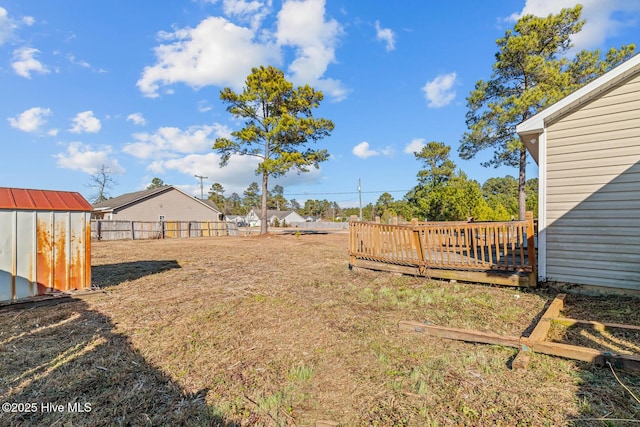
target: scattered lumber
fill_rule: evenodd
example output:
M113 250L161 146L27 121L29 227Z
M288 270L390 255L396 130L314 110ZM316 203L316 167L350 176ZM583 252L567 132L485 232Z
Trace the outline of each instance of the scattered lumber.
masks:
M430 336L475 343L499 345L518 348L519 352L512 362L512 369L526 369L531 359L532 352L537 353L594 363L601 366L609 363L614 367L629 370L640 370L640 355L615 354L586 347L546 341L547 335L553 322L559 322L567 324L590 324L597 328L618 328L634 330L640 330L640 326L611 323L604 323L572 319L566 319L558 317L564 305L566 294L558 294L549 306L528 337L505 336L489 332L454 328L413 321L399 321L399 330L423 333Z

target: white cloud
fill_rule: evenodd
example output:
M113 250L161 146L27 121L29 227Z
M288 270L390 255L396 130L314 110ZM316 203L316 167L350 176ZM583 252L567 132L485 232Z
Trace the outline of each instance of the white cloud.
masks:
M390 157L394 156L395 152L395 150L393 146L387 146L380 151L382 155Z
M39 131L41 127L45 125L47 121L46 118L50 116L53 112L48 108L34 107L26 110L17 116L8 118L8 120L11 126L25 132L35 132Z
M33 17L29 16L26 16L22 18L22 22L26 25L28 26L32 26L35 22L35 20Z
M80 66L84 68L91 68L91 65L87 62L83 60L79 60L72 54L68 54L67 57L70 63Z
M325 0L286 0L278 14L277 30L276 35L279 46L290 46L296 49L296 59L289 65L288 69L292 74L292 81L297 84L309 84L322 90L334 99L339 101L345 98L347 91L338 80L322 78L329 64L336 62L335 55L335 50L343 30L341 25L334 19L325 20Z
M454 71L451 73L437 76L434 80L427 82L422 89L425 93L425 97L428 103L428 107L433 108L438 108L443 107L451 103L455 97L456 94L453 88L456 83L457 75Z
M129 121L133 122L134 124L143 126L147 123L142 114L142 113L137 112L128 115L126 120Z
M136 133L133 136L136 141L125 145L122 151L137 158L144 159L174 157L178 154L193 153L197 153L202 151L211 150L216 137L230 137L231 130L226 126L219 124L214 125L192 126L185 130L174 127L164 127L160 128L154 133Z
M272 0L268 0L267 2L254 0L250 1L242 0L223 0L223 9L225 14L229 16L234 16L238 18L243 22L249 22L252 29L258 29L261 25L265 17L269 14L272 4Z
M197 108L199 112L207 112L213 109L207 100L200 100L199 102L198 100Z
M0 8L0 46L4 44L7 40L11 38L17 26L15 22L9 15L7 10L1 7Z
M370 149L370 144L364 141L353 147L352 152L355 156L364 159L374 156L381 154L379 152L374 150Z
M236 90L241 89L251 68L263 65L281 66L286 48L293 48L295 60L287 67L294 85L309 84L319 89L334 100L343 100L346 96L347 90L340 81L323 76L329 64L335 62L335 50L343 30L337 20L325 20L325 0L285 0L277 16L276 31L261 26L264 19L271 12L272 0L223 0L223 10L229 18L209 17L202 21L194 28L175 29L170 32L162 31L157 34L160 45L155 48L156 64L145 67L137 84L140 91L147 97L158 97L160 92L172 93L171 85L182 82L196 89L207 85L229 86ZM250 22L249 27L230 22L232 18L244 22Z
M74 170L80 170L88 174L94 174L99 170L101 166L106 166L114 174L122 175L126 171L118 164L117 160L110 157L112 149L109 145L98 150L94 150L89 146L80 142L71 142L68 145L65 153L60 153L53 156L57 159L57 167Z
M408 154L412 154L416 152L420 152L425 145L425 139L421 138L415 138L411 140L411 142L404 148L403 152Z
M83 68L89 69L94 72L101 73L106 73L107 71L103 69L94 67L89 63L87 61L76 58L76 56L70 53L68 55L67 53L67 58L71 64L73 64L79 66Z
M164 32L159 34L160 41L173 41L169 44L161 44L155 48L157 64L145 67L137 86L146 97L157 97L160 87L182 82L195 88L208 85L229 86L236 89L240 89L251 68L263 64L280 63L280 52L274 44L267 42L261 44L255 41L256 33L250 29L238 26L220 17L209 17L194 28L178 29L171 33Z
M258 181L255 172L258 162L257 157L247 156L239 156L235 155L231 157L227 166L220 168L220 157L212 151L210 153L204 154L191 154L177 158L162 160L158 160L149 165L148 170L154 173L161 174L166 171L171 170L179 172L189 176L199 175L208 177L207 182L219 182L225 187L225 194L230 195L233 191L241 194L252 181Z
M608 37L615 36L621 28L637 26L640 12L640 1L634 0L582 0L583 9L581 18L587 21L580 32L572 37L576 49L594 49L602 45ZM573 7L578 3L574 0L527 0L522 10L509 16L507 20L514 22L521 17L528 14L543 17L560 12L562 8Z
M13 61L11 65L15 72L20 76L31 79L31 73L34 72L42 74L47 74L51 71L39 61L34 56L40 52L38 49L27 47L23 47L13 51Z
M72 119L73 125L69 131L73 133L81 133L85 132L90 133L95 133L99 132L101 128L101 124L100 120L93 115L93 111L86 111L77 114L75 118Z
M395 50L395 33L391 29L387 28L381 28L379 21L375 22L376 33L377 39L385 42L387 52Z

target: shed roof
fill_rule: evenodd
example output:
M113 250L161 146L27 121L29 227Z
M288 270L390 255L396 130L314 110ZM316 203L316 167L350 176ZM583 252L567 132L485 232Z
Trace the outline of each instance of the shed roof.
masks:
M22 189L14 188L0 187L0 209L36 210L49 211L91 211L92 207L83 196L76 192L72 192L52 190Z

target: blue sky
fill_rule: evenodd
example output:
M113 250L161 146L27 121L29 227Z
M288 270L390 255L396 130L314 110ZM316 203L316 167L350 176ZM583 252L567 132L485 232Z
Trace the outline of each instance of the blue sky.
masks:
M195 175L206 176L205 191L216 181L223 185L226 197L233 192L242 193L252 181L258 181L255 158L233 158L225 169L211 148L216 137L225 136L242 126L227 113L218 96L224 86L240 91L252 67L266 64L280 67L294 84L309 84L325 93L325 100L314 115L334 120L334 134L315 145L328 150L333 156L318 169L303 175L292 174L269 184L283 185L287 199L330 199L344 207L358 205L357 184L361 178L364 203L373 202L386 190L398 199L416 184L416 175L421 166L412 153L431 140L451 145L453 161L472 178L481 183L492 176L518 175L513 168L484 168L479 164L491 156L491 152L467 162L457 158L457 148L465 128L466 99L477 80L489 78L498 40L523 12L545 16L577 2L560 0L433 1L259 0L106 1L102 0L0 0L0 143L2 150L0 186L76 191L90 197L89 178L102 164L110 169L117 184L110 190L111 197L145 188L156 176L197 196L201 192ZM588 22L574 41L577 48L600 49L640 42L640 0L584 0L583 18ZM537 177L537 167L528 167L528 177Z

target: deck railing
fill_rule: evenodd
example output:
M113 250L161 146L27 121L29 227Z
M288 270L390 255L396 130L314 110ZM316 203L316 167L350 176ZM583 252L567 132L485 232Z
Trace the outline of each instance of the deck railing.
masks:
M511 273L528 276L528 281L535 280L535 249L533 215L528 211L526 220L520 221L496 222L438 222L420 223L416 221L405 225L391 225L368 222L350 221L350 238L349 247L351 264L371 267L373 261L379 267L386 265L414 268L421 274L436 277L440 270L479 272L485 273L481 277L497 276ZM389 267L380 269L407 271L406 268ZM444 276L453 277L449 271Z

